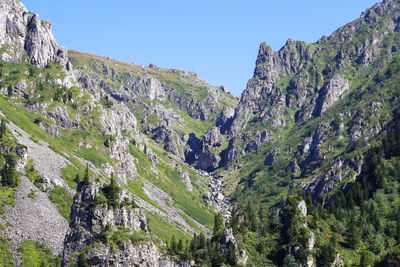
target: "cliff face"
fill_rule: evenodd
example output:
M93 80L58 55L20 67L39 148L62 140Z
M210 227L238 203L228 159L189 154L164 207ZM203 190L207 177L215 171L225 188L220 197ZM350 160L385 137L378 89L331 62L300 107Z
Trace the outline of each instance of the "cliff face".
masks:
M90 266L149 266L172 267L187 267L192 265L188 262L176 260L163 256L152 240L152 237L148 230L147 222L145 213L143 209L132 207L132 198L124 192L121 192L118 207L111 208L107 203L101 202L99 197L101 189L100 184L96 183L90 185L86 185L80 182L74 199L74 203L71 208L71 220L70 229L65 238L62 265L68 266L77 261L83 261Z
M27 61L39 67L43 67L52 62L57 62L64 66L66 65L68 61L66 49L59 47L52 33L52 24L48 21L40 21L38 14L29 13L25 7L18 1L14 0L5 0L0 3L0 59L6 61Z

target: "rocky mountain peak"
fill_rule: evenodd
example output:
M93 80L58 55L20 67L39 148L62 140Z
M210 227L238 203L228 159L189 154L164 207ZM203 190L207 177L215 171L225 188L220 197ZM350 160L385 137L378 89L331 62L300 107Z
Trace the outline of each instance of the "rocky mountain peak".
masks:
M44 67L52 62L56 62L64 66L68 63L67 51L64 47L59 47L52 33L52 26L50 22L40 20L38 15L30 12L24 7L22 3L17 0L9 0L0 2L0 59L6 61L27 61L39 67Z

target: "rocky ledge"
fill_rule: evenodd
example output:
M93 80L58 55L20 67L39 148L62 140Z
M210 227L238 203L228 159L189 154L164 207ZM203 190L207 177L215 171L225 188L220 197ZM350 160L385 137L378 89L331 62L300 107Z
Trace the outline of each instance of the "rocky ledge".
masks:
M83 261L91 266L148 266L171 267L188 267L193 265L187 262L173 259L162 254L152 240L152 237L148 230L144 209L136 208L132 200L132 197L128 198L126 192L120 192L118 205L114 208L110 207L104 199L101 193L101 187L99 183L94 183L90 185L80 183L77 190L71 210L71 221L70 228L65 238L63 256L62 266L67 266L76 261Z

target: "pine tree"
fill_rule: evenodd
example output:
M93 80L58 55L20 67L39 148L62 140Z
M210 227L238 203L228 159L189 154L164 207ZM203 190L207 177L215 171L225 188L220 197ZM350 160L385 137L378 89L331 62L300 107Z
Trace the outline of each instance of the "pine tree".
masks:
M223 266L224 260L223 256L218 252L220 251L216 251L214 250L212 254L211 266L214 267L218 267Z
M8 98L9 97L11 97L13 93L13 89L11 85L9 85L7 91Z
M350 222L349 223L348 233L347 231L349 247L353 249L356 249L358 246L360 242L360 236L359 231L356 226L356 222L354 216L355 215L353 215Z
M203 233L201 233L198 238L198 247L196 248L200 249L204 249L206 246L206 239Z
M86 258L86 254L83 250L79 255L78 257L77 266L80 267L89 267L89 263L88 265Z
M196 251L196 241L197 235L195 232L194 235L190 243L190 245L189 249L192 254L194 254Z
M329 243L322 246L320 252L318 259L318 265L324 267L330 267L334 261L336 257L336 254L335 245L333 242L329 242Z
M398 242L399 244L400 242L400 216L397 216L396 229L396 239Z
M312 202L311 192L308 191L306 194L305 199L304 199L306 203L307 207L313 207Z
M6 132L6 125L3 117L1 121L0 132L0 139L1 139L5 136Z
M111 177L110 184L104 187L103 190L105 197L106 195L108 205L113 208L116 208L118 205L118 201L120 189L116 182L115 181L114 174L112 174Z
M256 216L253 207L252 203L249 201L247 202L246 211L245 209L246 213L247 224L250 230L255 231L257 227L256 220Z
M85 185L89 185L90 184L89 177L89 168L87 163L84 175L83 182Z
M299 265L296 261L294 257L292 255L288 255L290 256L285 257L283 264L283 267L299 267Z
M75 179L74 177L74 182L77 184L81 183L80 182L80 178L79 174L76 174Z
M183 242L181 238L178 242L177 247L178 252L181 253L183 250Z
M14 166L13 162L9 163L6 162L1 172L2 179L1 182L2 186L18 187L18 177L15 173Z
M1 171L1 177L2 175L1 183L4 188L5 185L6 187L8 183L7 170L7 163L6 161L5 165Z
M235 249L233 245L230 245L227 250L225 258L226 258L226 263L232 266L236 266L237 262L236 254L235 253Z
M265 217L264 210L262 206L260 205L259 207L258 216L261 222L262 221L263 221Z
M108 149L110 146L110 138L107 137L104 143L104 144Z
M174 234L171 239L170 246L170 252L176 254L177 254L177 245L176 240Z
M224 224L222 216L220 213L217 213L214 218L214 223L213 234L218 240L219 238L224 227Z

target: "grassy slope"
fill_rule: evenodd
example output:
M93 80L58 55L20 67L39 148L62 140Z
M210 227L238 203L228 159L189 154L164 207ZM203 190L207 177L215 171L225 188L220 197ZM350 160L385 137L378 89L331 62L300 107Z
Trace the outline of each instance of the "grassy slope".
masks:
M112 161L106 155L99 153L97 149L78 149L78 142L91 142L95 147L100 148L104 147L105 138L97 127L90 123L90 118L81 115L81 124L89 130L64 130L62 137L56 138L46 134L34 121L42 121L52 125L52 121L42 117L36 113L30 112L25 109L14 104L16 102L25 102L29 100L13 96L13 98L0 96L0 110L18 126L31 135L31 139L37 142L42 140L48 143L52 149L61 154L69 156L69 160L76 166L69 165L63 171L63 177L71 187L77 187L74 179L77 173L82 177L85 167L74 156L80 157L93 162L98 168L101 163ZM148 172L150 161L146 155L139 151L132 145L131 152L139 161L138 167L139 177L133 182L129 182L127 189L148 201L157 207L157 205L146 196L141 188L142 182L147 180L152 182L174 197L174 205L182 209L189 215L207 226L211 228L213 215L207 210L198 194L187 192L178 172L166 163L170 160L156 143L149 144L158 155L163 159L157 167L161 180ZM55 86L46 82L45 77L61 77L61 74L57 74L60 70L54 67L39 69L24 63L9 63L1 62L0 66L7 75L2 85L6 87L10 84L17 83L21 78L32 82L36 85L41 83L45 85L40 87L40 93L37 85L34 89L26 89L37 93L36 103L53 101L51 107L57 105L66 105L70 110L71 114L78 114L85 105L87 100L87 94L80 94L79 88L72 88L72 97L77 106L71 102L62 100L62 95L68 93L65 88ZM51 192L52 199L57 203L61 213L67 218L69 213L65 210L70 200L62 197L63 192ZM187 172L191 174L194 186L198 190L203 191L202 186L195 184L195 180L202 180L190 168L184 167ZM197 125L198 133L205 131L206 127L202 128L202 124L186 115L190 125ZM63 90L60 99L54 99L56 89ZM168 232L159 234L166 237ZM166 228L177 229L172 225ZM90 116L96 116L93 112ZM163 220L159 217L158 222ZM164 225L169 224L163 221ZM9 76L13 76L12 80Z

